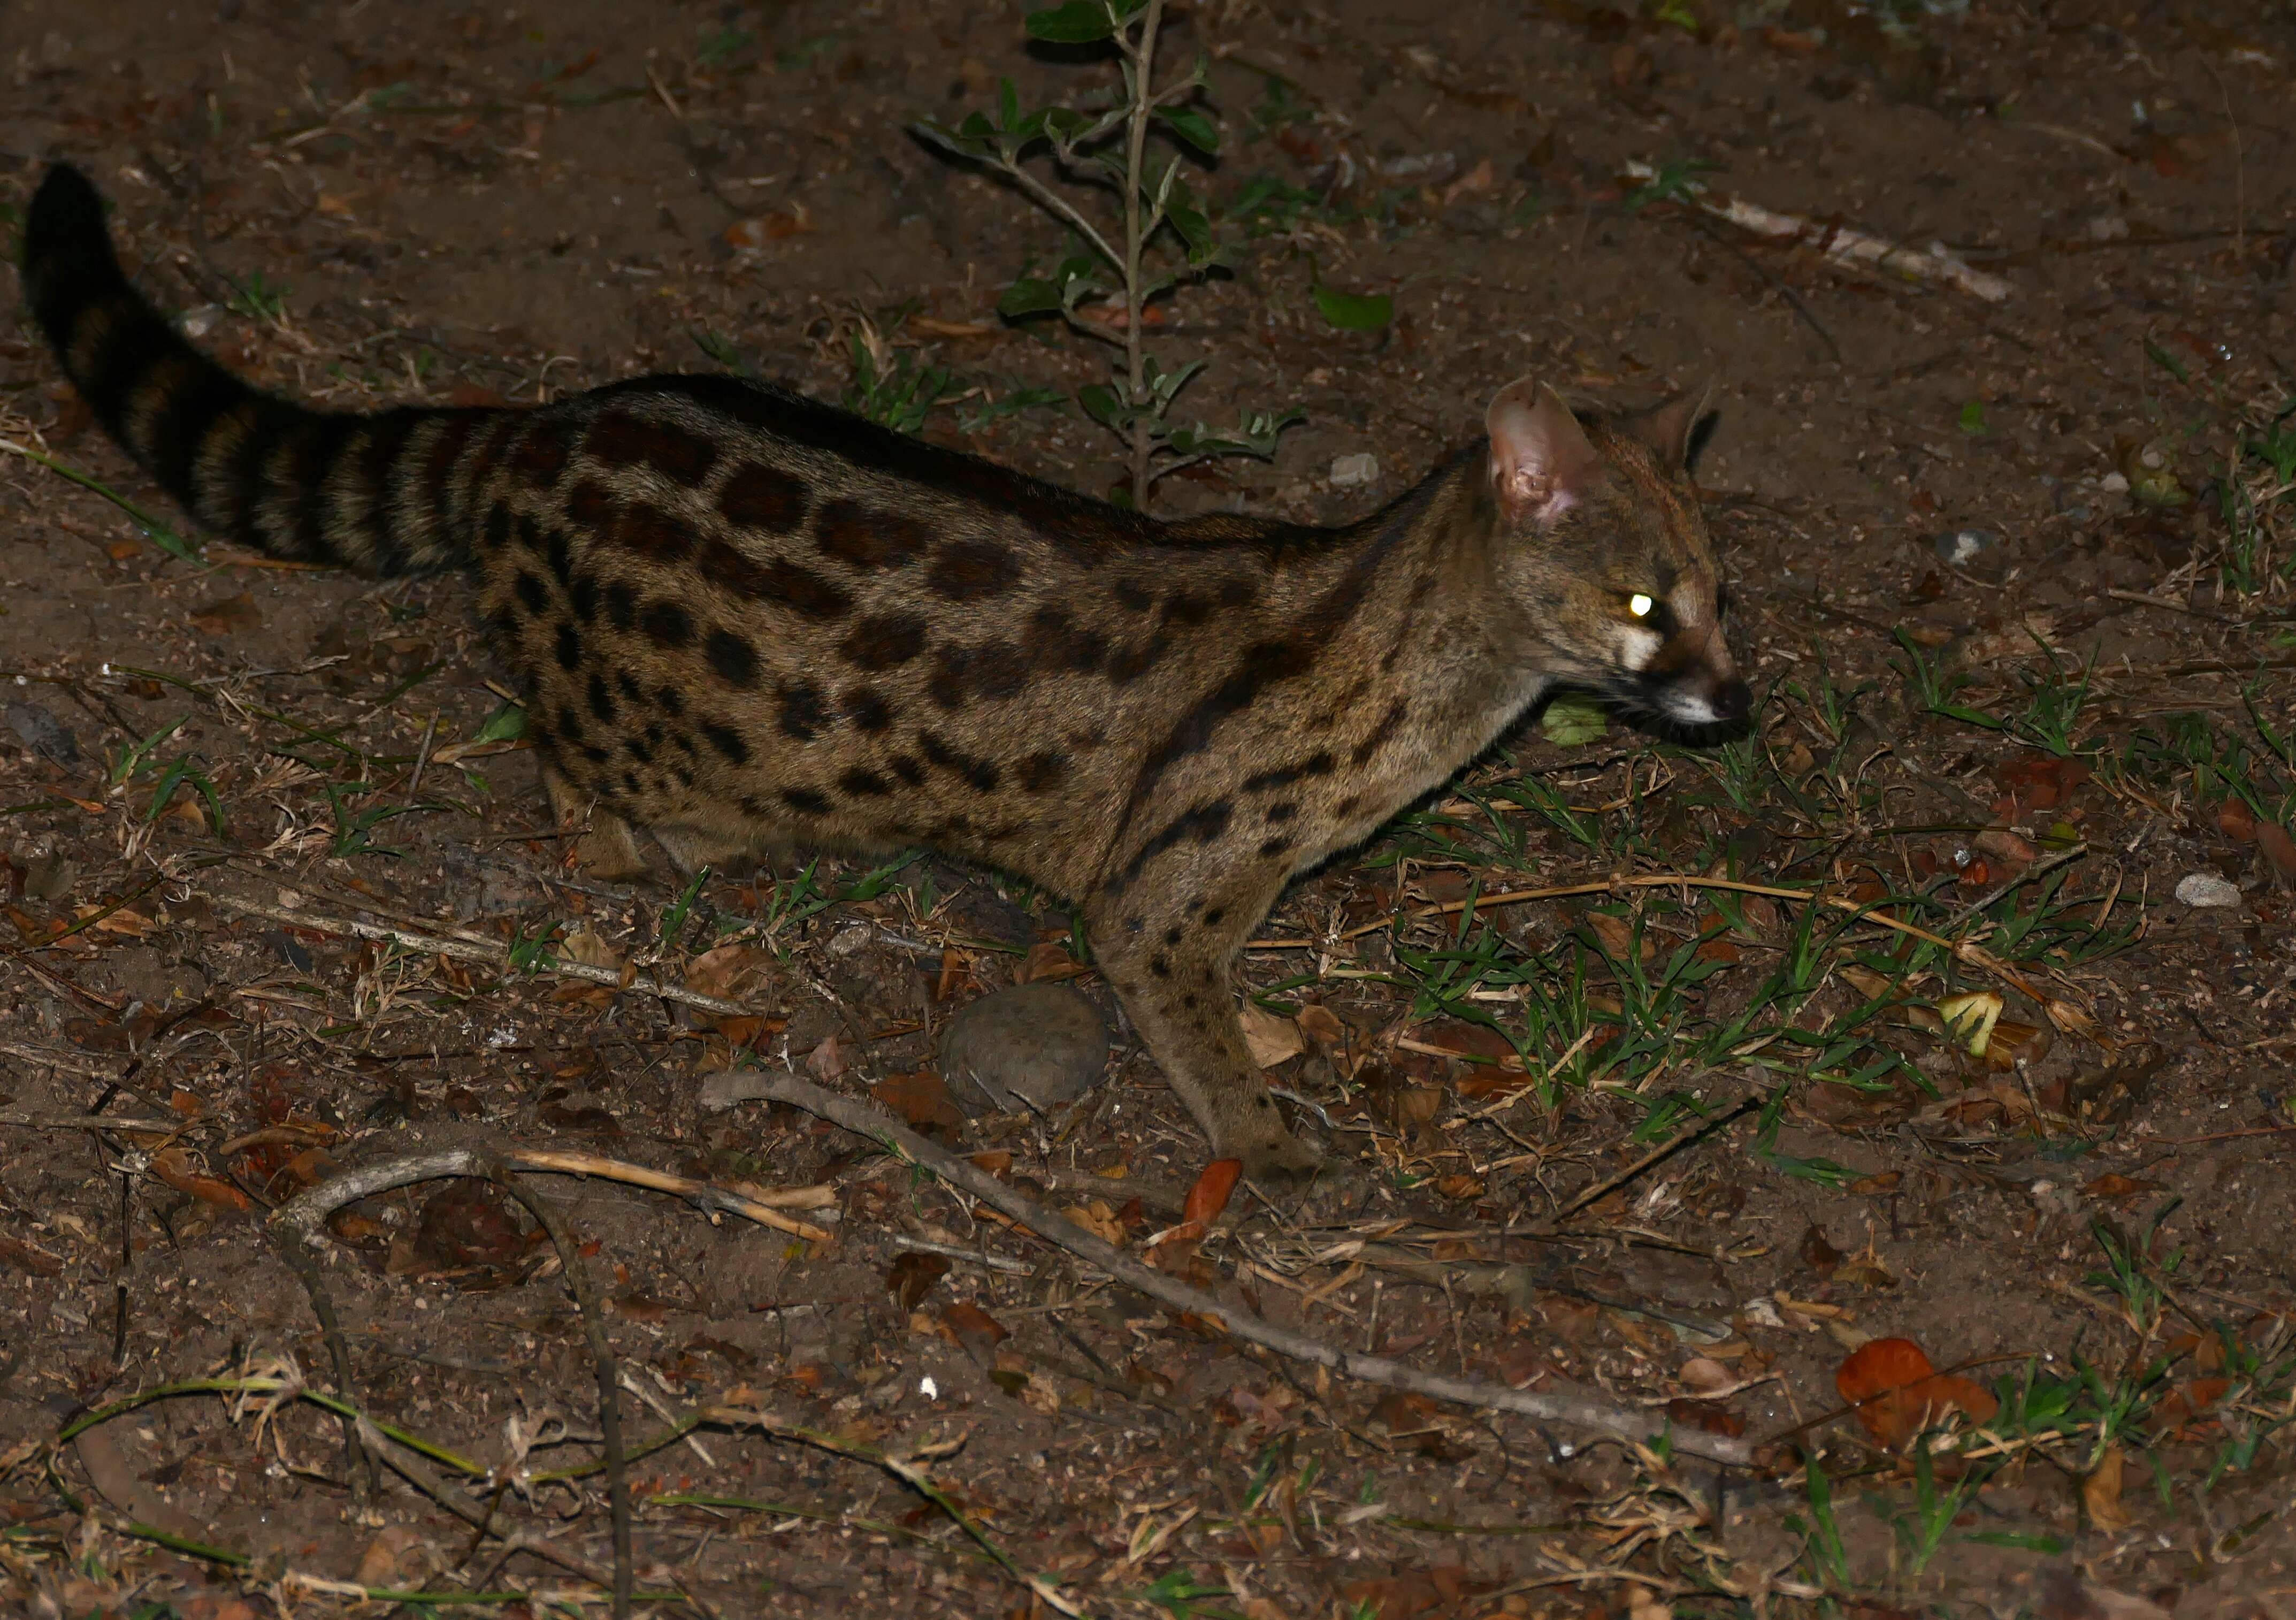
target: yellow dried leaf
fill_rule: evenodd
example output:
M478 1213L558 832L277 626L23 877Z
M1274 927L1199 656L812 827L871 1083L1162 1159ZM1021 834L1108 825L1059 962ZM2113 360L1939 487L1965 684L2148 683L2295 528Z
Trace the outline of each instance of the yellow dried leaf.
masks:
M1307 1042L1296 1021L1275 1015L1248 1000L1241 1007L1240 1016L1246 1043L1254 1064L1262 1069L1276 1065L1303 1052Z
M2133 1517L2121 1501L2124 1456L2118 1446L2108 1447L2097 1465L2081 1482L2080 1491L2083 1505L2092 1524L2100 1530L2113 1532L2128 1527Z
M1985 1056L1995 1026L2005 1006L2002 996L1993 991L1976 991L1948 998L1937 1003L1937 1010L1949 1032L1975 1057Z

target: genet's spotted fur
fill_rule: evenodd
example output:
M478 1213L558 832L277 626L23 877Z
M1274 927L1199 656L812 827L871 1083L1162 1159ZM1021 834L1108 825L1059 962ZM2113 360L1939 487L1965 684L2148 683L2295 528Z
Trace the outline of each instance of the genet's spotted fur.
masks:
M636 876L643 828L686 868L786 844L931 847L1007 869L1083 905L1098 965L1216 1149L1259 1173L1311 1169L1315 1157L1286 1131L1240 1033L1231 975L1235 955L1292 876L1360 839L1457 769L1558 683L1584 687L1682 726L1738 725L1748 702L1722 637L1711 542L1685 466L1694 400L1628 424L1578 419L1551 391L1519 381L1493 399L1479 440L1383 510L1335 530L1228 515L1165 524L898 434L802 397L722 376L650 376L537 407L322 414L254 391L192 348L123 278L92 185L61 165L47 175L29 213L24 269L32 306L63 366L108 432L203 524L275 556L337 563L376 575L468 567L502 653L518 668L557 811L588 826L578 852L598 876Z

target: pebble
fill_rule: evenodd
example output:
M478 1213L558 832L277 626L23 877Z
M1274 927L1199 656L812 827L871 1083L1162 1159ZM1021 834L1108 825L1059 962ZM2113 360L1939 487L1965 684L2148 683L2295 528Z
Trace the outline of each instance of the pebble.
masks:
M2236 885L2216 875L2203 872L2194 872L2182 878L2175 888L2175 897L2186 905L2197 908L2229 908L2240 905L2243 897Z
M1103 1078L1109 1055L1110 1034L1100 1011L1078 991L1058 983L1039 983L992 991L966 1006L947 1025L940 1042L940 1069L953 1099L968 1113L1050 1108L1081 1095Z
M1368 453L1357 452L1337 456L1332 465L1330 479L1334 488L1357 487L1375 482L1380 476L1380 467L1375 456Z
M4 714L10 728L31 751L60 766L69 768L80 764L83 755L72 734L42 706L26 702L5 704Z
M1981 529L1968 528L1943 532L1934 537L1932 546L1937 555L1950 566L1965 567L1997 543L1996 536Z

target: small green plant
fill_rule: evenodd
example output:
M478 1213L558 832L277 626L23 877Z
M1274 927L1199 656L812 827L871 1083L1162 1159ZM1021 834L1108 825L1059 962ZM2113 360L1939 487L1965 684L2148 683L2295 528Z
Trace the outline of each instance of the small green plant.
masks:
M530 934L521 925L514 933L506 952L510 965L517 973L530 974L555 966L556 958L552 948L562 931L563 925L552 921Z
M245 317L275 323L283 316L286 298L291 293L291 287L269 282L260 272L250 272L243 281L234 281L234 295L226 306L232 312Z
M382 803L355 810L350 801L357 795L372 790L367 785L357 784L346 787L329 781L322 784L336 822L336 837L329 851L331 858L344 859L362 853L398 858L404 851L374 843L373 831L383 823L422 807L402 803Z
M895 349L885 341L876 325L865 317L857 322L849 340L854 380L844 399L849 409L899 432L913 434L921 431L928 414L955 391L954 374L946 367L921 366L914 351Z
M1631 212L1658 202L1679 202L1690 200L1705 189L1696 176L1717 169L1719 165L1702 160L1688 160L1660 165L1651 177L1624 200Z
M1905 664L1896 666L1904 677L1915 706L1925 711L1990 730L2002 730L2005 725L1998 718L1956 701L1955 695L1969 678L1964 672L1947 669L1931 661L1901 626L1895 636L1908 659Z
M660 947L666 951L673 948L683 932L701 892L710 875L710 868L705 865L693 876L675 901L664 909L659 920L658 941Z
M1807 1519L1798 1514L1788 1515L1783 1522L1787 1530L1804 1538L1804 1557L1818 1583L1832 1592L1848 1592L1852 1584L1846 1547L1833 1509L1831 1483L1814 1457L1806 1467L1806 1494L1809 1510Z
M187 783L200 794L209 831L218 838L226 835L226 820L220 797L209 776L197 766L191 755L173 761L161 774L144 818L147 823L155 821L172 802L180 787Z
M106 775L106 787L118 788L146 774L154 768L152 757L158 747L184 726L191 717L187 714L170 722L140 741L130 742L111 754Z
M1047 275L1023 275L1006 290L998 308L1009 319L1055 314L1078 333L1120 351L1113 382L1080 390L1078 403L1127 447L1131 504L1144 510L1155 481L1191 463L1224 456L1272 456L1281 430L1300 419L1299 412L1251 411L1225 432L1173 422L1175 402L1203 362L1168 368L1146 347L1143 333L1155 300L1209 275L1225 254L1204 202L1182 175L1188 158L1211 159L1220 149L1218 127L1197 103L1206 79L1204 61L1175 83L1158 87L1153 74L1164 0L1067 0L1024 20L1029 37L1056 45L1107 47L1114 55L1120 83L1078 105L1024 110L1012 81L1002 80L994 112L974 111L953 127L928 120L916 132L957 157L997 170L1071 231L1084 251L1068 253ZM1049 150L1055 178L1113 193L1121 210L1117 222L1097 221L1029 165L1032 155ZM1159 160L1151 152L1151 134L1167 138L1180 149Z
M2171 1199L2146 1222L2142 1237L2133 1239L2111 1221L2101 1217L2092 1222L2092 1234L2105 1254L2105 1269L2087 1274L2083 1279L2085 1286L2105 1288L2119 1299L2126 1320L2140 1336L2149 1338L2159 1326L2168 1295L2162 1279L2173 1274L2181 1262L2183 1252L2179 1249L2157 1261L2151 1256L2153 1240L2164 1221L2181 1200Z

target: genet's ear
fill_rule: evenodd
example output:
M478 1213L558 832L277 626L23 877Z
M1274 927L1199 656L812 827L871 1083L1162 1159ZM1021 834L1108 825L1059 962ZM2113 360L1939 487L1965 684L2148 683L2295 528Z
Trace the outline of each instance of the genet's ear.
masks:
M1630 422L1634 434L1654 451L1663 465L1670 470L1686 468L1703 442L1698 429L1706 417L1716 389L1711 380L1701 382Z
M1510 383L1495 396L1486 414L1494 495L1508 518L1546 526L1590 498L1603 474L1602 460L1568 407L1553 390L1527 376Z

